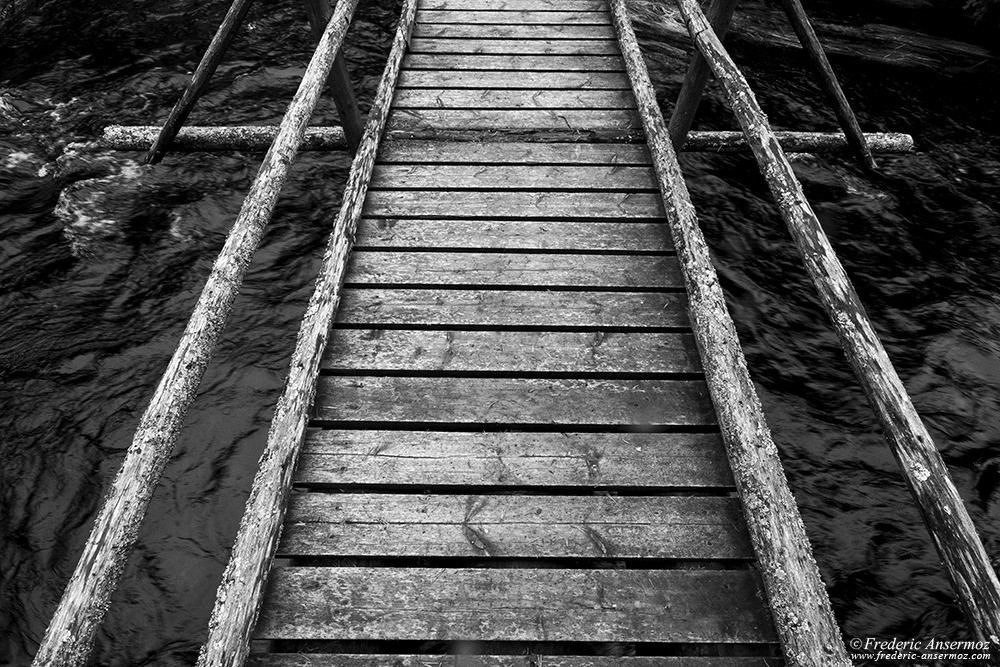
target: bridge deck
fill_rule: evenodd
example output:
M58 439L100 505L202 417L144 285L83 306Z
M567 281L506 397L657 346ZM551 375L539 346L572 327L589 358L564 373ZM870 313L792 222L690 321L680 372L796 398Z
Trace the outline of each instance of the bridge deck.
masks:
M388 130L442 130L442 140L386 142L377 162L317 396L275 567L257 627L256 665L442 664L427 651L492 654L493 658L442 657L448 664L521 665L598 665L609 661L592 653L637 653L628 664L779 665L777 641L685 311L686 298L645 145L606 142L607 134L641 127L604 0L423 0L400 78ZM604 142L532 143L531 133L570 129ZM481 129L488 142L447 141L452 129Z

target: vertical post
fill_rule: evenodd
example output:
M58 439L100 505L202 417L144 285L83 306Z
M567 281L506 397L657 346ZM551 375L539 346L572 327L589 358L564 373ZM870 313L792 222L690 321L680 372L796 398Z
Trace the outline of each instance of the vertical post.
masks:
M710 74L710 69L701 52L696 49L686 75L668 126L668 133L675 152L681 150L691 127ZM730 24L738 0L713 0L707 11L708 18L720 40L724 38Z
M834 108L840 124L844 131L849 144L862 166L874 170L878 168L857 120L831 66L823 48L807 16L800 0L782 0L782 4L792 26L803 46L807 51L819 74L821 82L834 104Z
M337 54L327 83L331 90L348 145L349 150L352 155L356 153L362 139L364 127L342 51L341 49ZM322 35L331 15L331 9L328 0L305 0L307 16L314 35L318 38Z
M223 21L219 27L183 94L171 111L159 134L143 159L146 164L155 164L161 161L168 148L219 65L227 49L234 39L249 10L252 0L234 0Z

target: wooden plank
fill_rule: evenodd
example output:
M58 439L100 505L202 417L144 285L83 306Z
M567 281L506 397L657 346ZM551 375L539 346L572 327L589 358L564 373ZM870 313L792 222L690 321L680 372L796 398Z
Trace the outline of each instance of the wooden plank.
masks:
M577 189L623 191L658 191L652 166L587 165L581 166L461 165L424 164L420 165L380 165L372 176L371 189L389 188L400 189L408 188L425 189L446 188L455 189L572 190ZM489 163L489 155L483 155L483 159Z
M523 130L588 131L601 130L626 132L641 129L641 121L634 110L599 110L575 109L543 110L525 109L511 110L415 109L394 109L389 118L389 130L419 133L436 130L488 130L492 131Z
M613 28L609 26L583 25L509 25L453 24L424 24L414 25L413 37L492 39L496 40L513 39L579 40L604 39L615 39Z
M494 424L564 426L605 426L647 428L674 426L710 426L716 424L705 382L664 380L586 380L497 378L332 376L320 378L314 406L314 418L323 422L345 423L360 422L389 422L453 425Z
M690 334L644 333L485 331L369 330L340 330L332 337L323 360L322 368L357 371L390 370L468 372L496 371L514 373L538 372L575 374L604 373L699 373L701 367L694 341Z
M622 166L651 164L648 149L643 144L605 143L544 143L520 142L493 142L489 143L429 141L396 139L384 142L378 160L383 163L412 163L417 164L434 163L477 164L597 164Z
M749 571L468 569L339 567L335 568L277 568L272 571L268 603L262 611L257 628L258 639L341 639L529 641L609 641L747 643L774 641L774 632L757 573Z
M636 489L705 488L728 489L734 484L719 433L526 433L522 432L468 433L433 431L309 430L295 478L297 484L345 486L378 484L393 487L479 487L520 488L583 487L591 489Z
M664 214L659 194L607 192L598 196L594 193L576 192L528 192L424 191L377 190L369 192L365 204L364 213L365 217L397 217L490 218L505 217L509 218L612 219L661 219Z
M614 39L587 39L575 40L553 39L466 39L426 38L415 38L410 45L410 54L425 53L487 54L504 55L510 54L561 55L619 55L620 51Z
M360 221L355 243L355 249L424 248L453 249L559 250L626 252L646 251L651 252L667 252L673 248L668 232L661 223L576 222L406 219L379 218Z
M427 9L419 11L417 17L418 24L456 24L469 25L478 24L501 25L587 25L610 26L610 20L608 11L534 11L526 10L504 11L478 10L471 11L453 10L432 10Z
M544 667L783 667L784 663L779 657L669 657L665 656L649 657L626 656L620 657L597 656L521 655L516 656L506 655L502 656L457 654L342 654L298 653L294 654L264 653L252 655L247 663L249 667L345 667L384 667L389 664L395 667L538 667L541 658Z
M634 101L630 92L622 90L586 90L568 91L536 90L532 91L487 89L400 89L393 103L395 109L419 108L430 109L586 109L594 110L607 109L634 109Z
M410 53L404 62L405 69L450 70L520 71L543 71L547 70L592 72L597 71L624 71L624 64L620 56L578 55L527 55L519 54L497 55L462 54L432 54Z
M584 496L302 493L291 496L278 556L385 557L416 557L607 558L744 560L753 558L737 497L617 496Z
M346 277L346 284L353 286L395 285L496 286L590 289L641 289L646 292L661 289L683 290L683 283L674 256L638 255L613 255L609 256L569 254L442 252L414 251L366 251L353 253Z
M383 326L423 326L434 327L467 326L608 329L637 328L673 328L690 326L686 314L687 298L682 294L671 292L635 293L593 292L558 292L514 290L374 289L345 289L337 317L337 323L350 325Z
M524 71L518 72L498 71L404 70L400 72L399 88L421 88L522 89L535 90L539 89L554 90L564 89L575 90L585 89L594 90L628 90L628 82L623 72L545 72Z
M584 11L588 12L599 11L607 11L607 4L602 0L421 0L419 7L422 10L443 10L462 11L483 10L516 12L521 11Z

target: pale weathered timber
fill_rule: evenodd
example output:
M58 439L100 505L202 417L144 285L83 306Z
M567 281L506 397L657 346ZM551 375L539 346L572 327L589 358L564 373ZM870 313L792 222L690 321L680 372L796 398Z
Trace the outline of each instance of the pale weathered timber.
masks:
M597 90L618 90L627 89L629 83L623 72L565 72L557 71L535 72L421 70L405 70L400 74L399 87L404 88L468 88L477 89L490 88L494 89Z
M229 46L233 41L249 10L253 0L234 0L203 56L182 95L171 110L167 119L145 155L144 162L148 164L155 164L161 161L172 141L188 116L216 70Z
M603 144L571 144L580 132L567 132L533 135L533 144L528 151L524 142L491 143L491 159L495 153L502 162L517 161L509 155L514 151L526 163L549 163L548 151L554 151L552 160L574 162L592 161L587 155L618 148L626 156L646 152L645 145L621 144L616 148ZM172 151L267 151L277 134L278 126L198 126L182 128L171 144ZM426 89L399 90L399 98L430 108L438 108L429 95L439 95L443 101L452 100L463 106L466 93L483 96L484 102L475 108L491 108L491 103L501 107L514 93L506 90ZM774 133L785 152L845 152L850 149L843 133L800 132L779 132ZM145 150L161 129L157 126L113 126L106 127L100 142L100 148L114 150ZM749 147L742 132L697 132L690 132L683 151L746 152ZM567 94L585 104L590 95L615 97L598 97L593 100L594 108L602 108L600 99L605 99L607 105L618 105L618 99L632 99L629 91L536 91L528 95L518 93L526 108L536 101L542 106ZM299 151L345 149L347 145L341 127L311 127L306 132ZM913 151L913 140L910 135L897 133L866 133L866 139L873 153L904 153ZM464 136L454 134L451 141L433 141L432 145L444 151L462 150L482 161L481 153L469 148L469 144L489 140L479 130ZM386 141L387 150L419 141L421 132L404 131L393 141ZM562 150L577 152L581 157L575 158L559 155ZM436 138L441 132L429 131ZM386 139L393 138L390 131ZM422 144L421 149L432 144ZM511 102L513 108L519 103Z
M655 175L651 166L590 165L582 166L558 166L494 165L490 155L482 155L485 164L475 165L426 164L420 165L382 165L373 176L371 187L375 189L385 188L398 189L473 189L522 190L569 190L578 189L592 191L656 191Z
M809 55L819 75L820 81L834 105L834 109L852 151L863 166L875 170L877 166L864 134L828 59L821 43L807 16L800 0L782 0L782 4L797 36Z
M415 38L410 46L410 54L427 53L444 53L498 55L520 54L541 55L547 54L562 55L618 55L619 51L616 40L610 39L588 39L572 40L542 39L498 40L486 38L472 39Z
M493 218L502 216L512 218L551 218L655 219L663 216L662 202L657 194L638 192L604 192L599 194L576 192L523 192L433 191L380 190L370 192L363 211L366 217L422 217Z
M773 137L767 121L747 83L718 40L705 27L704 18L695 0L678 0L693 37L713 69L749 141L812 280L822 304L833 323L850 364L858 378L898 461L974 633L1000 651L1000 583L964 504L929 433L917 413L853 287L788 162Z
M658 374L697 373L702 370L693 339L689 334L663 333L640 333L504 331L367 330L339 330L329 343L322 365L322 369L354 372L393 371L466 373L471 372L590 374Z
M370 110L361 143L352 163L341 206L331 233L315 288L300 326L285 387L276 407L266 443L229 560L221 582L209 624L208 636L199 656L197 667L241 667L249 653L249 643L275 553L294 468L306 427L308 407L312 402L321 358L341 296L341 287L354 233L388 114L403 55L410 37L416 11L415 0L404 2L391 50ZM339 2L331 26L341 9Z
M355 242L355 249L424 248L467 249L586 251L663 253L671 250L672 244L668 233L660 223L634 222L627 223L592 221L585 224L574 222L521 220L517 221L407 219L378 218L360 221Z
M366 251L353 253L345 282L352 287L402 285L443 286L494 286L587 289L595 290L630 289L653 291L671 289L681 291L682 284L676 260L673 256L655 255L615 255L609 256L568 254L447 252L407 251Z
M685 295L672 292L562 292L515 290L379 289L345 289L336 322L346 325L451 327L457 326L522 327L609 329L642 329L687 328L689 324L685 310L687 302Z
M489 164L550 165L594 164L615 166L652 165L649 154L645 144L575 143L496 142L485 147L468 142L444 142L400 139L384 142L378 158L381 163L396 163L419 164L429 163L484 164L483 150L489 148Z
M554 109L550 110L521 109L515 110L417 109L395 108L390 118L389 125L391 131L411 134L444 130L476 130L508 132L521 130L532 131L537 130L575 132L606 131L614 133L636 130L641 127L641 121L633 110Z
M291 654L269 653L252 655L248 663L249 667L328 667L335 664L339 667L383 667L388 664L394 667L538 667L538 655L498 656L487 655L391 654L323 654L313 653ZM543 667L781 667L781 661L773 657L669 657L665 656L649 657L626 656L622 657L545 655Z
M446 425L467 424L505 424L525 426L613 426L619 428L648 428L674 426L713 426L716 422L704 382L695 380L589 380L501 378L325 376L320 378L314 406L314 419L335 424L396 422Z
M364 131L364 124L357 103L353 87L342 49L336 55L327 83L335 103L348 147L352 155L358 150ZM319 40L332 14L331 3L327 0L305 0L306 12L314 37Z
M606 25L497 25L428 24L415 25L413 37L428 38L516 39L580 40L601 39L614 39L613 27Z
M466 11L481 10L514 12L527 11L556 11L560 12L575 11L593 12L597 11L606 12L607 6L603 0L420 0L419 9L424 10L439 10Z
M342 0L337 7L281 123L277 137L264 158L240 212L215 263L177 347L138 426L133 442L100 510L83 552L34 660L35 666L58 666L83 665L136 539L142 519L209 361L213 349L230 314L240 286L268 222L336 54L347 30L357 0Z
M423 489L428 487L525 488L578 487L603 490L732 489L733 480L719 433L528 433L524 432L468 433L442 431L309 430L295 477L296 484L355 488L372 486Z
M702 54L695 49L668 125L668 132L675 152L681 150L686 141L710 75L710 69ZM720 40L724 39L729 27L738 0L712 0L707 13L709 20Z
M474 11L434 10L422 10L418 15L418 24L432 24L441 25L448 24L471 25L483 24L494 25L591 25L606 26L610 24L607 11L502 11L478 10Z
M398 640L609 641L746 643L774 641L774 628L758 596L763 594L757 572L746 571L482 569L337 567L333 568L277 568L256 635L262 639L330 639L348 636Z
M610 0L613 17L661 185L668 219L690 298L689 312L712 400L724 438L737 489L744 506L747 525L784 655L789 666L848 667L850 663L804 528L758 398L704 238L627 13L624 0ZM712 33L707 21L700 30Z
M319 556L340 557L468 557L729 560L753 559L738 499L720 497L633 496L623 497L592 495L573 496L328 493L304 493L291 496L278 554L285 557Z
M432 70L535 71L580 71L585 72L608 71L622 71L623 66L620 56L578 55L529 55L523 54L501 55L453 54L427 54L415 53L408 55L404 62L404 67L409 70L426 69Z
M425 109L571 109L591 110L614 109L634 109L634 101L629 91L619 90L556 91L548 90L538 90L527 93L521 90L483 89L405 89L399 91L394 102L394 109L420 108Z

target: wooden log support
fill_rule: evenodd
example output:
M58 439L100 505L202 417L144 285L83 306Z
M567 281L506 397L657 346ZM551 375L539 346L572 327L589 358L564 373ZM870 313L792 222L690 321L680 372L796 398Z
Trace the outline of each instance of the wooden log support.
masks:
M266 151L277 134L277 126L189 126L181 129L171 144L171 149L177 151ZM775 132L776 137L785 153L843 153L850 149L844 133L802 132ZM688 133L683 149L687 152L746 152L750 147L741 131L696 131ZM111 150L143 150L160 130L157 126L110 126L105 129L100 142L101 148ZM307 129L299 151L342 150L348 146L341 127L315 126ZM905 153L913 151L913 140L910 135L899 133L867 133L866 138L873 152L881 154ZM421 132L405 132L401 138L421 140ZM467 140L483 140L482 132L470 133ZM557 133L551 133L553 143L563 143ZM387 138L397 138L393 132L387 132ZM452 141L462 140L459 136L451 136ZM433 138L438 138L438 132L432 132Z
M746 81L712 31L695 0L677 0L691 34L725 89L726 95L752 147L824 307L833 322L848 359L891 445L973 630L980 640L989 641L995 650L1000 649L1000 584L973 524L942 459L890 361L852 285L792 171Z
M294 98L281 123L277 137L262 164L200 296L183 335L151 401L141 419L131 447L97 517L95 525L34 660L35 667L83 666L138 534L139 527L217 341L232 308L240 286L268 222L336 54L344 38L357 0L344 0L338 6L308 66Z
M816 68L823 86L834 104L835 111L853 152L862 166L873 170L877 169L877 165L855 115L830 64L825 52L807 16L800 0L782 0L782 4L797 36L808 53Z
M682 150L699 106L710 74L709 66L697 48L694 53L668 125L668 132L675 152ZM728 30L738 0L712 0L708 10L709 21L719 38L723 40Z
M327 82L333 96L348 147L352 155L356 152L362 138L364 127L342 49L337 54ZM315 37L319 39L329 21L332 11L328 0L305 0L307 17Z
M173 140L219 65L227 49L234 39L249 10L252 0L234 0L182 95L172 109L160 132L149 148L144 159L145 164L156 164L160 162L170 147Z
M247 658L250 640L277 545L298 455L304 437L309 409L315 395L321 362L333 319L339 306L348 258L381 138L385 127L403 56L410 38L416 12L416 0L408 0L404 5L391 52L368 117L368 121L345 188L343 202L328 243L317 282L301 324L284 391L279 401L230 558L222 580L209 624L209 634L198 658L197 667L241 667Z
M793 497L789 489L778 453L770 434L746 362L688 192L627 13L624 0L610 0L613 19L645 129L671 231L689 296L689 314L738 492L744 504L747 523L786 662L790 666L850 666L848 658Z

